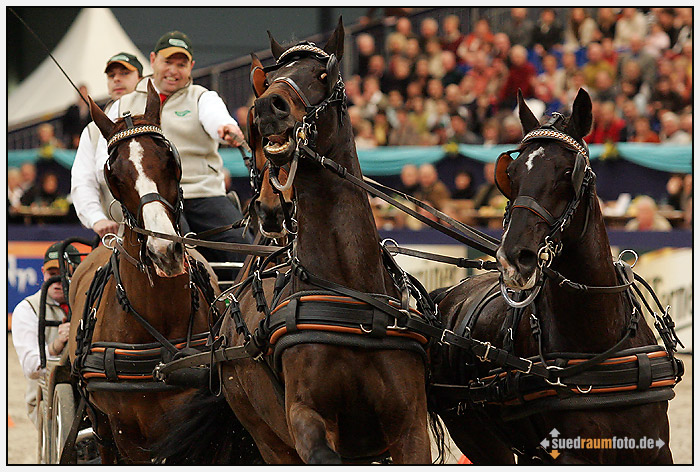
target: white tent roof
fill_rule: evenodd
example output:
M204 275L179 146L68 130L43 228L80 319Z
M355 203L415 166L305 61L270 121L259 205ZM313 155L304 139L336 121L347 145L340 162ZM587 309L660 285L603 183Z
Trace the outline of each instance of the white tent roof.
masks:
M109 8L83 8L68 31L51 53L76 85L85 84L91 97L97 101L108 98L104 69L107 59L118 52L126 52L135 55L144 67L144 75L151 74L150 63L136 47L124 31ZM41 119L46 119L57 113L62 113L77 100L78 94L49 56L47 57L36 70L21 83L8 97L8 128Z

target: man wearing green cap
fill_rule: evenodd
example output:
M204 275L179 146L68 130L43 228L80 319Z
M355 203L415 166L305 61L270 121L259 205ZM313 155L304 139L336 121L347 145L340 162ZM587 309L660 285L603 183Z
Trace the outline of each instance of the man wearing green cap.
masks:
M242 218L242 214L226 196L223 162L218 152L220 142L239 147L243 142L243 135L235 120L231 117L222 99L218 94L192 82L191 73L194 65L192 44L187 35L178 31L173 31L165 34L159 39L150 55L150 59L153 75L140 81L134 92L126 95L116 102L106 115L114 121L128 110L133 115L144 114L149 79L161 97L161 127L165 135L179 151L182 164L181 186L184 194L184 218L181 222L183 234L192 231L196 233L231 223ZM200 247L200 251L208 261L243 261L243 255ZM246 242L243 230L229 230L213 236L212 240L226 242ZM106 143L103 145L101 158L107 159Z
M97 147L101 134L95 124L92 122L83 129L73 165L71 171L71 197L79 219L84 226L92 229L101 237L108 233L118 233L119 224L110 217L110 204L113 198L104 180L104 160L98 159ZM143 67L139 60L133 55L125 52L121 52L109 58L104 71L107 78L108 91L111 101L107 104L106 109L110 108L111 104L122 96L133 91L143 74ZM119 205L114 205L111 210L111 215L114 219L121 220L121 211Z
M27 387L25 398L27 405L28 415L34 424L38 427L38 419L36 407L38 380L40 372L40 356L38 344L38 315L40 311L41 295L41 289L39 291L21 301L15 308L12 314L12 340L24 374L27 380ZM68 342L70 323L66 321L68 307L60 281L48 286L46 302L46 320L64 322L57 327L46 327L46 342L45 349L48 357L59 356ZM42 271L44 281L59 274L59 247L61 243L54 243L45 253ZM80 263L80 254L74 246L68 245L65 252L66 266L71 271Z

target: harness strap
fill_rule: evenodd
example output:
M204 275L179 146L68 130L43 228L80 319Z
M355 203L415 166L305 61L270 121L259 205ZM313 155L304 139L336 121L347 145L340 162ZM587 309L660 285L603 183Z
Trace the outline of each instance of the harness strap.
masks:
M83 416L87 406L87 398L81 394L78 406L75 412L75 416L60 455L59 464L77 464L77 452L75 445L81 421L82 423Z
M589 293L604 294L615 294L625 292L633 285L633 281L624 284L612 286L590 286L573 282L565 277L560 273L545 265L541 268L545 274L552 279L552 282L561 287L573 292L582 291Z
M319 163L324 167L331 170L339 176L348 180L373 195L395 206L407 214L417 219L423 223L469 246L479 250L491 256L495 256L498 245L490 237L486 237L471 229L472 235L468 236L446 226L436 222L424 216L396 200L385 193L372 187L362 180L349 173L346 168L338 164L334 161L318 154L307 145L300 143L301 149L310 157Z
M393 254L401 254L424 259L453 265L464 268L472 268L484 270L497 270L498 266L498 262L494 261L478 260L472 260L465 258L459 258L421 251L400 246L385 246L388 251Z
M556 219L543 207L533 198L528 196L518 196L512 204L511 209L522 208L529 210L542 219L551 227L555 226Z

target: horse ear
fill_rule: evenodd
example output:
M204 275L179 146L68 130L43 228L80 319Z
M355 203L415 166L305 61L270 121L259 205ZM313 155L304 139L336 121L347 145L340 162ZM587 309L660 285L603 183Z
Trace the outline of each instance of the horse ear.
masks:
M334 54L336 55L338 63L342 58L344 50L344 28L341 15L338 24L334 32L324 47L324 51L329 54Z
M271 51L275 60L277 61L281 54L284 52L285 48L278 43L273 37L271 32L269 30L267 31L269 38Z
M148 93L144 115L144 119L156 125L156 126L160 126L160 121L161 103L159 95L156 91L150 79L147 84Z
M251 53L251 61L250 80L254 93L256 97L260 97L265 90L265 84L266 74L263 69L263 65L257 56L253 53Z
M522 93L520 89L518 89L517 96L518 106L519 112L519 116L523 130L524 135L537 128L541 125L538 120L529 108L525 102Z
M328 60L326 69L327 75L327 79L328 93L331 93L338 81L340 76L339 65L338 60L334 54L331 54Z
M93 120L98 128L105 139L109 139L113 133L113 130L115 126L114 122L96 105L92 98L88 96L90 107L90 112Z
M572 114L565 133L578 140L582 140L584 136L588 135L591 129L593 119L592 114L592 105L590 96L584 89L580 89L574 101L572 109Z

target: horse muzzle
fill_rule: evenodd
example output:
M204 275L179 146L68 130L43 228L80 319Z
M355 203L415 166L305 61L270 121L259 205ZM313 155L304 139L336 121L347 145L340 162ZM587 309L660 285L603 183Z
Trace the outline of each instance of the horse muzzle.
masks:
M156 273L159 277L170 278L185 274L184 255L184 248L182 243L168 241L167 244L152 244L149 237L149 241L146 246L148 255L152 262Z
M528 290L534 287L537 281L537 271L536 256L534 265L530 263L530 257L526 250L518 251L519 256L515 258L516 263L510 263L511 259L506 254L502 246L498 250L496 256L499 263L499 269L502 274L504 283L507 287L519 290Z

